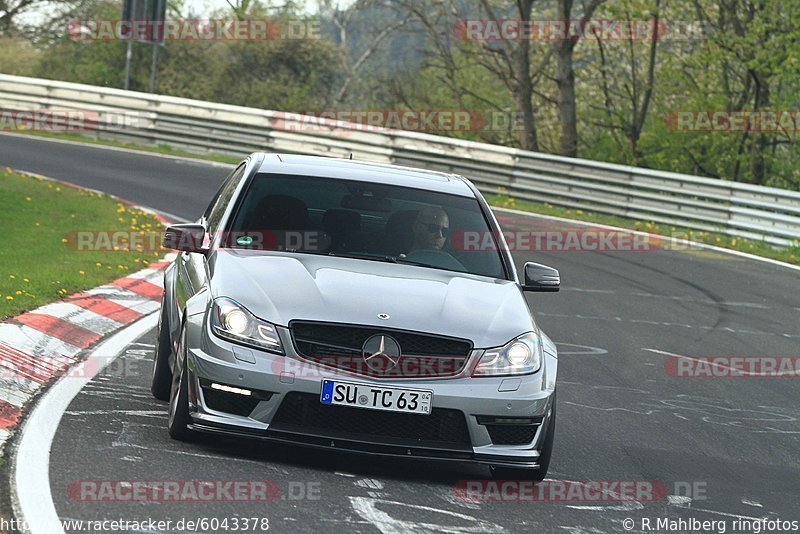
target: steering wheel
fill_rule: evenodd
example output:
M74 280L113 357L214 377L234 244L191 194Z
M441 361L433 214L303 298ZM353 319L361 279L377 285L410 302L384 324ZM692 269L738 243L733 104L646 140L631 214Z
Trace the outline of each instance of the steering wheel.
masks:
M466 271L465 267L461 262L448 252L438 249L428 248L430 249L419 249L408 253L403 259L413 262L423 263L440 268L458 271Z

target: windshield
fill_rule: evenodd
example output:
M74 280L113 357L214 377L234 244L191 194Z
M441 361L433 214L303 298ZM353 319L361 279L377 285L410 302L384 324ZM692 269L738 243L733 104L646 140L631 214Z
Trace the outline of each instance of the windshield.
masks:
M504 271L496 240L476 199L399 186L294 175L257 174L245 194L220 246L237 248L282 251L356 258L371 261L402 263L504 279ZM479 241L490 246L465 247L463 243Z

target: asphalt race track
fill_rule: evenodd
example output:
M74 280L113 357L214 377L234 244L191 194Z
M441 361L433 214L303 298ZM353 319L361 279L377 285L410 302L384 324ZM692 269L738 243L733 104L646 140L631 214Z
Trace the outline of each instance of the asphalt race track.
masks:
M670 354L686 356L800 356L800 271L706 250L654 250L615 252L515 252L517 265L533 259L561 270L562 292L527 296L540 326L559 344L559 418L549 484L567 481L657 481L667 492L650 502L590 502L557 498L542 503L510 498L503 502L472 502L454 490L459 480L485 480L487 469L457 464L433 464L401 459L377 459L214 438L188 445L170 440L166 429L167 405L151 398L148 387L154 334L151 330L77 396L62 420L51 451L50 482L57 513L64 519L126 519L269 518L270 529L279 532L551 532L580 533L625 532L623 520L633 518L635 531L646 531L641 519L673 518L726 521L729 533L736 518L800 521L800 379L783 377L691 378L671 376L664 368ZM218 166L0 134L0 165L36 172L108 192L186 219L197 218L228 171ZM195 480L270 480L281 492L272 502L97 502L81 500L72 490L76 481L176 481ZM499 213L504 229L536 229L545 224L536 218Z

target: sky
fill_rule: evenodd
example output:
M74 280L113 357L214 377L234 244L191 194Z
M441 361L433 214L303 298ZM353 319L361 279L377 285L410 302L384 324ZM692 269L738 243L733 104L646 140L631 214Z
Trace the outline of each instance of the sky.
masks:
M213 12L221 9L226 10L230 9L228 3L224 0L188 0L186 4L199 17L210 14ZM52 7L45 4L22 15L20 19L23 23L36 24L42 20L44 15L52 15ZM318 4L317 0L294 0L298 4L305 4L305 10L310 14L316 13ZM343 8L352 4L357 0L338 0L338 4ZM280 0L273 0L272 4L279 5ZM119 0L120 10L122 5L122 0Z

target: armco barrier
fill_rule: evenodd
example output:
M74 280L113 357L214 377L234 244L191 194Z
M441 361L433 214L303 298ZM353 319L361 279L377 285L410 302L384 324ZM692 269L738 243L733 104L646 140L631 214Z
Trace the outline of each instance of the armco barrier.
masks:
M509 196L536 201L546 201L554 205L659 222L697 230L714 231L785 246L800 241L800 192L551 155L421 133L392 130L365 130L357 126L330 122L329 130L287 128L284 114L279 112L40 79L0 75L0 110L81 110L97 113L97 127L89 132L96 137L154 145L164 144L194 152L240 155L257 150L337 156L420 167L463 174L485 192L496 193L501 186Z

